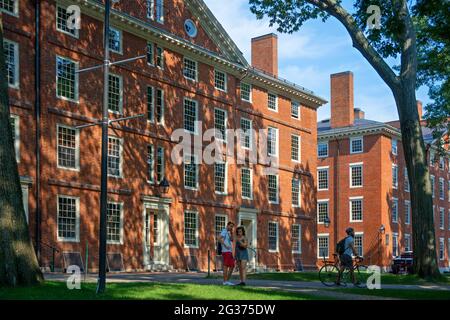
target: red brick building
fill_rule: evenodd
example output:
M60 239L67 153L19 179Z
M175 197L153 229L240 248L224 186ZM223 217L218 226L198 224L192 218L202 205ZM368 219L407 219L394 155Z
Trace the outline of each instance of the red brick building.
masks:
M345 229L350 226L356 230L355 244L359 252L365 259L366 263L379 265L389 269L393 257L412 249L411 206L409 199L409 185L402 147L398 121L386 123L365 119L363 111L354 107L353 75L350 71L331 75L331 119L318 122L318 156L317 175L318 193L317 197L318 233L318 259L332 254L337 242L345 236ZM447 157L434 157L437 153L432 144L433 140L431 132L423 123L422 130L428 151L434 194L437 251L441 270L448 270L450 251L450 213L449 209L450 195L449 165ZM419 114L422 115L422 104L418 102ZM325 220L329 217L329 226Z
M121 1L113 6L110 48L113 62L142 55L146 58L111 67L109 82L110 119L144 114L144 117L110 124L108 171L109 175L108 244L109 262L123 261L124 270L172 269L207 269L208 249L215 256L215 235L229 219L245 226L253 248L251 265L278 269L292 269L300 261L304 267L315 265L316 258L316 192L315 184L317 137L316 109L326 102L312 92L278 77L277 36L270 34L252 40L252 64L248 63L220 24L201 0L180 0ZM77 70L102 63L103 6L101 0L41 1L38 8L34 1L0 0L5 33L5 51L8 62L11 112L25 205L31 233L39 252L41 265L48 268L52 263L52 247L57 248L55 263L57 270L68 266L68 253L75 254L91 270L97 269L99 220L100 148L100 129L97 125L79 130L76 126L95 123L101 117L103 78L101 70L78 73ZM197 139L205 129L241 129L245 132L236 138L235 154L247 154L264 140L257 130L268 131L271 159L279 164L278 172L265 176L266 163L234 164L226 154L222 155L223 162L210 165L195 162L195 150L182 156L188 160L181 164L172 163L171 152L178 141L172 141L171 134L180 127ZM79 30L70 27L68 5L77 5L81 10L81 26ZM162 194L157 186L164 176L170 183L168 194ZM209 145L204 140L199 149Z

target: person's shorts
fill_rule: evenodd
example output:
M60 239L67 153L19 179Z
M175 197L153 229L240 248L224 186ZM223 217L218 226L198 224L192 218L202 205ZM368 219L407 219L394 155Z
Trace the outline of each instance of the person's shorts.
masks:
M344 254L340 256L340 262L341 266L348 268L352 268L353 264L353 260L351 256L346 254Z
M231 252L223 252L222 255L223 261L223 265L229 267L234 267L235 265L235 260L234 260Z

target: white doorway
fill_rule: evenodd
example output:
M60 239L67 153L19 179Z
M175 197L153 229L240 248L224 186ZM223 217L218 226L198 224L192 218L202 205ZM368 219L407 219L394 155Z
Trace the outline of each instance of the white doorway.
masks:
M257 254L258 250L257 241L257 217L256 210L247 209L245 210L241 209L239 213L239 225L244 226L249 245L249 249L248 251L249 255L248 268L254 270L256 269L257 265Z

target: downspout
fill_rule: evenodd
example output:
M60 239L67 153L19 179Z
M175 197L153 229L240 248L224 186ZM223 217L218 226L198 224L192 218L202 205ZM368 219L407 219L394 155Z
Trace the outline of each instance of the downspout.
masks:
M38 261L40 261L41 255L41 250L40 246L41 240L41 189L41 176L40 172L41 162L40 148L41 128L41 98L40 94L41 86L40 68L41 70L40 43L40 21L41 9L40 0L35 0L35 109L36 129L35 144L36 166L36 181L35 196L36 200L35 229L35 239L36 243L35 245Z

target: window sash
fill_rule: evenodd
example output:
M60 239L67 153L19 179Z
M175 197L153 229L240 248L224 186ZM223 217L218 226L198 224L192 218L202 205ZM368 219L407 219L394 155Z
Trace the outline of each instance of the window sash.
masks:
M278 203L278 176L276 175L268 175L268 198L270 203Z
M291 230L291 234L292 252L295 253L301 253L301 225L299 224L293 224Z
M252 186L252 173L251 169L247 168L241 168L241 186L242 198L248 199L252 199L253 195Z
M291 135L291 157L292 161L300 162L300 149L301 148L300 143L301 139L300 136L296 135Z
M123 207L122 203L108 202L107 207L107 243L122 243L122 233L123 223L122 221Z
M301 205L301 201L300 197L301 191L301 184L300 179L294 178L292 180L291 192L292 194L292 199L291 199L293 208L294 207L300 207Z
M184 240L185 246L190 247L197 247L198 245L198 214L195 212L186 211L184 217Z
M214 113L214 118L215 136L217 139L222 141L226 141L226 131L227 115L225 110L215 108Z
M122 77L117 75L111 74L109 74L108 87L108 108L110 112L117 113L122 113L123 103L123 90Z
M363 165L350 165L350 186L353 187L362 187L363 185Z
M240 123L241 130L240 135L241 133L240 141L241 143L241 147L247 149L251 149L252 141L252 121L248 119L244 118L241 118Z
M76 72L78 69L78 63L64 57L56 56L56 66L57 70L56 74L57 78L56 82L57 97L74 101L78 101L78 73Z
M291 117L295 119L299 119L300 117L300 104L297 102L291 102Z
M329 202L327 201L318 201L317 204L317 220L319 224L323 224L324 223L326 218L329 218Z
M78 131L73 128L57 125L57 157L58 167L74 169L78 169L79 150Z
M246 102L251 102L251 85L246 83L241 82L240 85L240 92L241 100L248 101Z
M122 168L122 164L121 166L122 160L122 140L118 138L109 136L111 137L108 137L108 175L116 177L120 177L121 176Z
M324 157L328 157L328 143L318 143L318 156L319 158Z
M328 169L319 169L317 170L318 174L318 190L327 190L328 188Z
M351 217L350 218L351 221L363 221L363 199L351 199L350 202Z
M57 232L59 241L79 241L79 198L66 196L58 196L57 199L58 204L57 215Z
M158 147L157 150L156 169L156 178L158 183L159 183L163 180L165 173L165 165L164 148L162 147Z
M147 147L147 172L148 176L147 179L149 183L154 183L155 179L154 159L154 149L153 145L149 144Z
M184 184L185 188L192 189L197 189L198 187L198 166L195 155L187 155L185 156L184 167Z
M215 187L215 192L221 194L225 194L227 190L227 184L226 186L227 176L227 167L226 163L215 162L214 167Z
M278 152L278 143L277 145L278 139L278 132L277 128L269 127L268 126L267 143L267 151L269 156L277 156Z
M352 138L354 139L350 139L351 153L359 153L363 152L363 138Z
M197 67L197 62L193 60L186 58L184 58L184 66L183 73L186 78L192 80L197 81L197 74L198 76Z
M193 100L185 99L184 102L184 129L189 132L196 134L197 133L196 122L198 118L198 113L197 102Z
M122 32L119 30L112 27L110 27L109 34L109 46L108 46L110 51L121 54L122 52Z
M269 221L268 228L268 245L269 251L278 251L278 223Z
M61 6L57 5L56 10L56 29L61 32L68 34L74 37L78 38L78 31L76 28L70 29L67 24L68 19L71 17L71 14L67 12L67 9Z
M1 0L0 3L0 11L3 12L7 13L11 15L17 16L18 14L18 1L20 0Z
M215 88L222 91L227 91L227 74L221 71L215 70Z
M268 109L275 111L277 111L278 107L278 99L277 95L270 93L268 93Z

